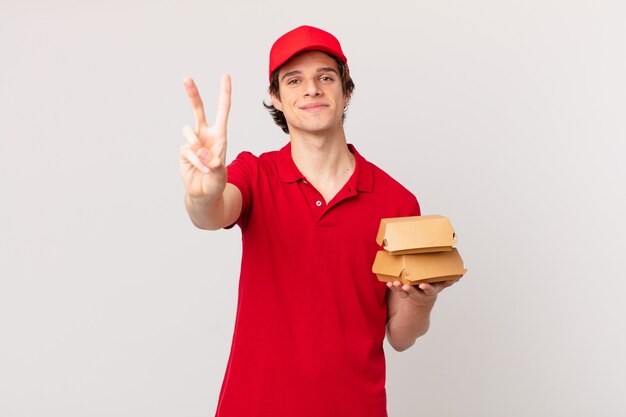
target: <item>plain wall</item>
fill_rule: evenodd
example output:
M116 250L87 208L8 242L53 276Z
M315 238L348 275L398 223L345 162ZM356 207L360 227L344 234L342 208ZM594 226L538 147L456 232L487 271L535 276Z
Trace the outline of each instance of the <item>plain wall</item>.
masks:
M462 281L441 294L433 312L431 330L408 352L396 353L386 344L390 417L626 416L624 231L626 128L626 7L624 1L443 1L387 2L117 1L109 2L0 0L0 415L4 417L47 416L206 416L214 413L231 342L241 250L239 230L208 232L193 228L185 212L177 159L182 126L194 122L181 80L192 75L199 85L209 115L214 116L220 75L228 71L234 80L227 161L246 149L258 154L282 147L288 139L261 106L267 90L267 56L273 40L301 23L322 27L338 36L348 57L356 88L345 125L348 139L364 155L416 193L424 214L442 214L451 218L468 271Z

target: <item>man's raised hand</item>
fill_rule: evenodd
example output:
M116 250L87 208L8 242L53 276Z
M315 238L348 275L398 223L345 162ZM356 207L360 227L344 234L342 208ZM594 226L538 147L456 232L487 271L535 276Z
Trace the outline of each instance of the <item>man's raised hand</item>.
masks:
M224 75L221 80L221 85L216 119L213 125L209 126L206 119L203 103L198 90L194 82L191 78L184 79L183 83L191 104L196 122L196 130L188 126L183 126L183 134L186 142L180 149L180 165L181 175L188 195L195 198L202 197L207 197L212 200L220 197L226 185L226 170L225 166L227 142L227 123L231 100L231 80L229 75Z

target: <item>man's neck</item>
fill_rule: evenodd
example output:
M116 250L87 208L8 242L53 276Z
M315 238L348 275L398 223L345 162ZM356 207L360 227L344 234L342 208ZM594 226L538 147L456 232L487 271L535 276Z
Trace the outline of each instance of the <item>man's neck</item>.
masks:
M354 157L348 148L343 129L338 129L331 135L311 135L295 134L291 135L291 154L295 164L307 180L316 187L328 202L348 180L354 171L355 165Z

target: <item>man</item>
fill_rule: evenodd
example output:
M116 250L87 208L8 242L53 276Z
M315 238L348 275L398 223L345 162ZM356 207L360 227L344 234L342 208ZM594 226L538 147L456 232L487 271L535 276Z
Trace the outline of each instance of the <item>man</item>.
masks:
M229 76L223 76L215 125L208 126L199 92L191 79L183 81L196 118L197 128L184 127L185 144L180 151L181 172L186 189L185 203L192 222L199 228L212 230L237 225L241 228L243 247L238 306L231 352L216 414L220 417L242 416L293 417L386 417L384 340L386 330L389 343L399 352L408 348L428 329L430 313L438 293L454 281L414 287L397 282L382 284L370 270L378 248L375 237L381 218L420 215L419 205L414 195L360 155L352 145L347 144L342 122L354 85L349 74L347 60L337 39L325 31L304 25L285 34L275 42L270 53L270 110L276 122L289 134L290 142L280 150L257 156L244 151L226 168L226 129L230 104L231 82Z

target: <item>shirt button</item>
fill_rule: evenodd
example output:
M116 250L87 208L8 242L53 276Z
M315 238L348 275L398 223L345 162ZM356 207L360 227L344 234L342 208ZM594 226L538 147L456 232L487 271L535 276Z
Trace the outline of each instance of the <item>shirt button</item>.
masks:
M322 204L323 203L319 200L315 202L316 206L320 207Z

